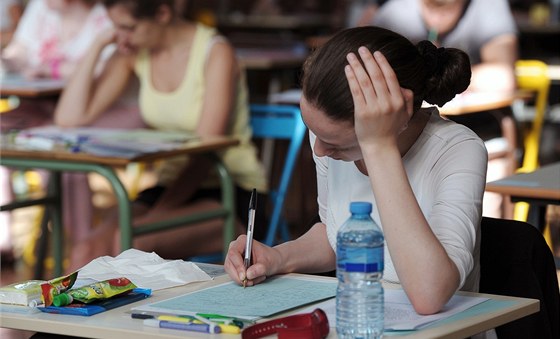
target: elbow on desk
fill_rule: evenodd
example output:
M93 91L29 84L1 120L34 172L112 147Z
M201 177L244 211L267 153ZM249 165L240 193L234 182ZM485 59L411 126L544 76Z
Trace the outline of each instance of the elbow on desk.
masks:
M67 128L86 126L90 124L90 122L86 121L82 121L85 119L71 119L64 117L63 117L55 112L53 122L54 120L54 124L60 127Z
M419 315L430 315L438 313L444 306L447 301L433 299L428 296L420 296L415 298L408 296L414 309Z
M446 281L433 281L427 284L417 284L411 288L407 289L405 287L405 291L415 311L421 315L431 315L440 312L456 291L458 287L458 282L447 284L456 279L446 279Z

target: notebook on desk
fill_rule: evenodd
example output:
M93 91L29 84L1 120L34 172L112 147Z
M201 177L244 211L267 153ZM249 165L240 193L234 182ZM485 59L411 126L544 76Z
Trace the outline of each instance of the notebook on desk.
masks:
M195 135L182 131L163 131L147 129L128 129L84 127L74 128L64 128L57 126L42 126L21 131L16 135L15 140L16 145L41 150L52 150L58 147L67 147L70 151L83 152L98 156L132 158L144 154L175 149L179 148L186 142L197 139Z
M176 297L154 303L132 308L132 312L144 312L148 314L162 314L191 315L199 313L216 314L250 320L255 320L265 317L269 317L278 313L319 301L335 297L337 285L336 281L319 281L303 277L276 276L269 278L261 284L245 288L233 282L229 282Z

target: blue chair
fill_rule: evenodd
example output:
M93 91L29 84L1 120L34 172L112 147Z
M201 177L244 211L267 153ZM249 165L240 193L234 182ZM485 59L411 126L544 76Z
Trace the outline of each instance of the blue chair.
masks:
M274 105L254 104L250 106L250 121L254 139L290 140L283 167L281 176L277 185L272 184L268 194L273 208L264 242L266 244L272 246L277 242L277 236L279 227L282 241L287 241L291 238L286 220L282 217L282 213L285 199L300 148L304 137L306 133L306 127L301 117L301 112L298 106L291 105ZM217 253L213 254L195 256L187 259L194 262L211 263L223 262L226 253Z
M264 243L271 246L277 242L277 234L280 228L282 242L291 239L287 223L282 215L284 203L299 151L304 137L306 133L306 127L301 117L301 112L299 107L291 105L277 105L251 104L250 109L251 117L250 117L253 134L253 138L271 139L290 140L284 163L281 176L277 185L271 183L269 193L269 197L273 207L269 222L268 228Z

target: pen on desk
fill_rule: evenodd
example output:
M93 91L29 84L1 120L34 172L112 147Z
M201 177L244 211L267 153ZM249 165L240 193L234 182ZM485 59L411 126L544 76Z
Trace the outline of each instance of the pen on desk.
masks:
M253 189L252 192L249 204L248 219L247 233L245 249L244 258L244 262L245 270L247 270L251 263L251 257L253 237L254 224L257 202L257 196L256 189ZM247 279L246 274L242 284L245 289L248 278Z
M194 315L195 319L201 322L209 325L211 330L214 328L219 328L220 333L233 334L237 334L241 333L241 329L238 327L234 325L219 324L198 315Z
M227 324L230 323L240 328L242 328L245 326L245 322L252 324L254 324L253 320L242 319L229 316L219 315L221 314L201 313L197 313L196 315L200 316L215 322L223 322Z
M142 323L146 326L162 328L201 332L208 333L220 333L221 331L220 327L213 327L207 324L199 324L191 322L187 323L179 322L174 322L152 319L144 319Z

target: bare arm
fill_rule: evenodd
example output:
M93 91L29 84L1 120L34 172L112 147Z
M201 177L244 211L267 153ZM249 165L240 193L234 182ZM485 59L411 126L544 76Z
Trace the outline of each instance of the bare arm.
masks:
M267 276L272 276L278 274L294 272L303 272L312 273L329 271L335 269L336 256L328 241L324 224L318 223L298 239L281 244L272 248L254 240L252 255L253 265L245 272L243 258L246 236L242 235L230 244L224 267L232 279L240 284L247 275L249 287L265 280Z
M90 124L115 102L125 88L132 71L132 57L116 53L108 61L100 76L96 79L94 75L96 66L100 55L104 47L112 41L112 36L104 35L99 38L92 46L71 77L63 92L55 110L55 124L63 126L80 126Z
M349 64L346 68L346 73L354 101L356 134L358 138L378 208L388 249L401 283L416 311L421 314L431 314L439 311L458 288L460 276L457 267L447 254L443 246L434 234L422 212L410 185L402 160L397 140L399 133L408 122L412 115L412 91L401 89L394 72L381 53L376 52L374 57L366 48L360 48L360 57L364 62L366 69L361 65L356 55L349 55Z
M468 90L489 91L512 91L516 88L515 71L515 62L518 58L517 51L518 45L518 41L516 36L512 34L510 35L502 35L491 40L482 47L481 54L481 63L473 66L473 72L471 84Z
M200 121L197 127L197 134L202 136L211 135L224 135L230 122L233 118L234 110L233 106L237 89L237 83L239 76L239 69L233 48L228 43L222 42L218 42L213 45L210 51L205 69L205 75L206 81L203 107Z

